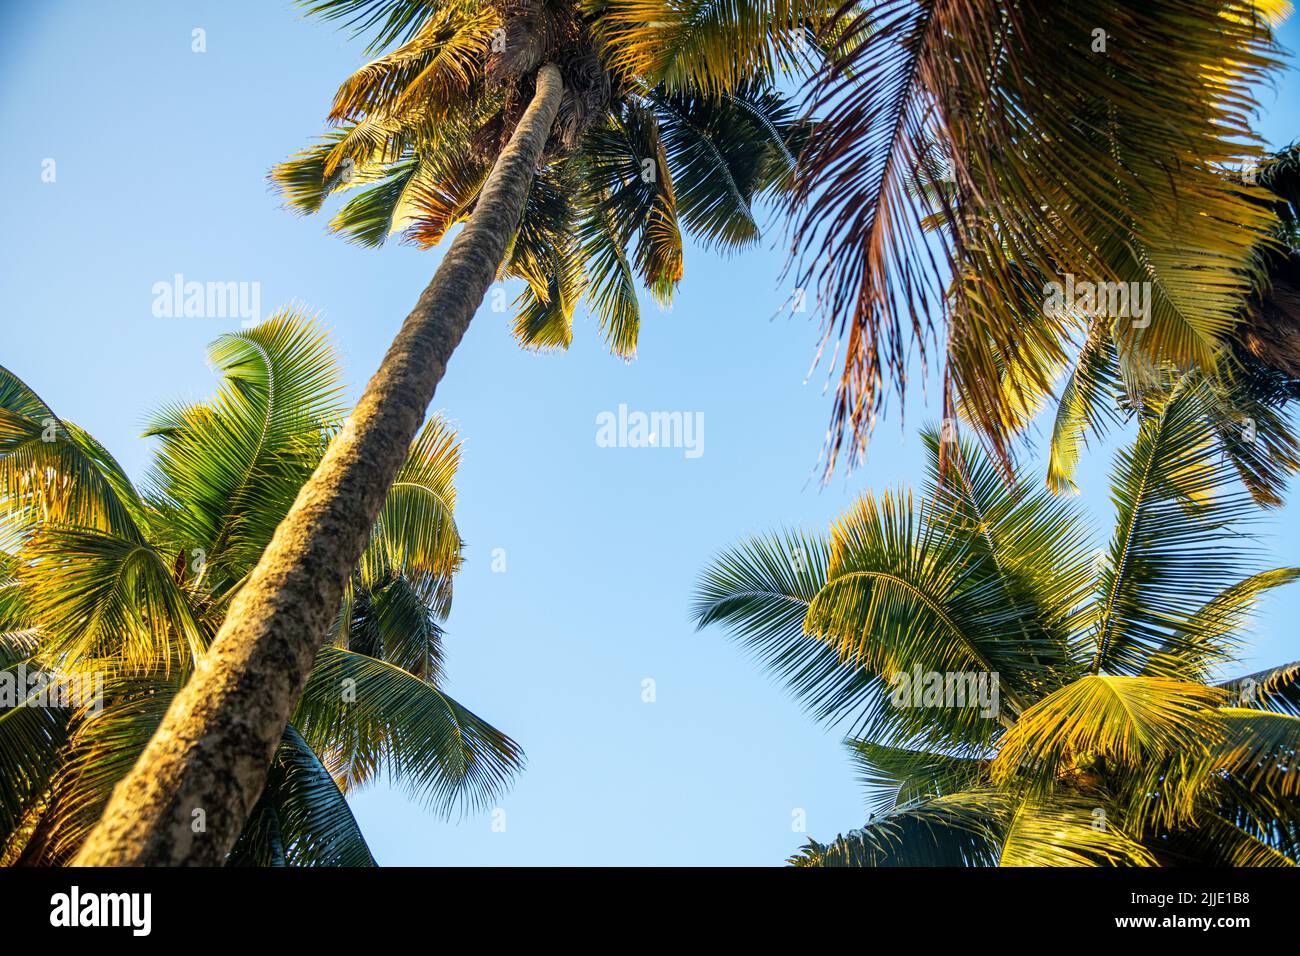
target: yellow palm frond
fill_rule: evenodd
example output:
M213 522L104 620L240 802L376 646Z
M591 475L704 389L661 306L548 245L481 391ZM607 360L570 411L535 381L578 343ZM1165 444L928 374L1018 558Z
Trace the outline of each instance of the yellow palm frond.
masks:
M1002 783L1023 772L1042 784L1058 774L1085 770L1094 759L1102 757L1106 765L1133 768L1173 753L1207 753L1222 732L1214 711L1227 697L1222 691L1199 684L1158 677L1122 677L1089 674L1052 693L1024 711L1002 741L992 768L993 778Z

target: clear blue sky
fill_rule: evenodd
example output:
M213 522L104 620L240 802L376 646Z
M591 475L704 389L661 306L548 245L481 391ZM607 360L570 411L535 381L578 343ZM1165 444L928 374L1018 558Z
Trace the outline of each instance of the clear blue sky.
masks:
M783 259L772 238L764 247L727 260L688 248L687 275L671 312L645 301L639 359L629 366L608 356L585 313L568 354L540 356L516 349L505 316L481 309L434 400L458 425L466 444L457 515L470 549L447 630L452 693L524 744L530 765L504 800L506 832L493 833L487 814L445 823L382 786L355 797L354 806L377 857L383 864L778 864L805 839L790 828L794 808L805 809L809 833L823 839L863 822L863 799L836 735L813 723L719 631L695 633L687 612L693 580L713 553L748 533L786 524L823 528L859 491L914 481L922 455L915 429L930 416L918 392L903 429L895 417L878 430L868 467L821 490L813 473L829 410L822 368L804 385L818 330L806 320L770 319L791 292L777 285ZM362 59L360 44L280 0L136 0L114 3L6 4L0 16L0 173L6 186L0 292L5 312L0 360L34 386L60 414L88 428L138 477L149 457L140 422L162 400L206 395L214 385L203 347L237 320L154 318L151 287L179 272L189 279L260 282L263 313L295 300L319 312L343 357L354 397L439 261L441 250L358 249L324 233L324 219L299 219L283 211L264 181L267 169L316 135L333 89ZM594 418L624 402L636 409L702 411L706 422L704 456L688 461L679 450L597 448ZM1296 658L1300 588L1270 599L1258 619L1252 669ZM1291 72L1264 99L1263 131L1275 146L1295 139L1300 83ZM1277 564L1300 564L1300 504L1263 523ZM1107 528L1106 451L1085 464L1084 498ZM507 573L491 573L492 549L506 548ZM190 52L194 27L206 29L207 53ZM57 182L40 179L45 158L57 160ZM645 678L656 681L657 702L640 699ZM1294 23L1282 35L1289 48L1300 46Z

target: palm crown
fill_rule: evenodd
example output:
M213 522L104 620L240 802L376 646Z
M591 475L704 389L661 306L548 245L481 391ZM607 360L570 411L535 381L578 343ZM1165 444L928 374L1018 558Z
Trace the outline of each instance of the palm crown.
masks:
M954 465L939 481L940 439L928 433L932 477L919 504L908 494L867 495L822 538L790 532L753 540L720 556L700 583L695 611L699 623L725 625L822 720L850 725L849 745L873 797L874 814L866 826L827 844L811 842L794 861L814 865L1279 863L1300 859L1300 776L1293 762L1300 743L1300 663L1214 686L1210 679L1234 654L1246 615L1260 593L1296 578L1300 569L1280 568L1242 576L1250 552L1241 525L1254 506L1214 447L1205 385L1189 378L1161 404L1144 409L1136 442L1118 455L1111 487L1118 517L1107 548L1097 550L1074 503L1018 478L1009 491L1000 470L967 444L946 449Z
M753 203L760 195L785 190L806 130L770 82L779 67L795 63L813 49L804 4L780 4L760 16L701 4L509 1L432 4L321 0L310 9L326 17L352 17L360 29L378 28L372 51L398 40L405 41L356 72L339 89L328 117L336 127L318 143L275 168L272 177L293 208L315 213L335 191L355 193L330 221L330 228L362 244L378 245L394 232L423 248L439 242L453 224L469 216L493 163L532 97L535 70L546 61L558 65L565 87L558 114L501 273L527 283L516 302L515 333L523 344L540 348L568 347L575 304L585 295L613 352L631 357L639 330L638 280L665 304L683 275L683 233L708 247L736 250L760 236Z
M223 380L207 402L170 405L154 416L147 434L158 437L158 451L140 490L105 449L76 425L60 418L16 376L0 368L0 490L6 510L0 579L0 666L12 676L20 666L66 679L100 674L103 699L56 707L15 706L0 713L0 825L8 857L31 862L66 862L98 818L113 787L133 764L220 625L227 607L342 421L341 395L334 354L309 318L287 311L249 331L221 336L209 354ZM231 862L305 865L374 863L343 794L383 774L440 811L479 806L499 794L522 764L516 743L456 702L443 690L442 631L462 546L453 515L459 445L445 422L433 417L421 431L376 523L362 561L349 582L336 622L286 730L264 791L230 857Z

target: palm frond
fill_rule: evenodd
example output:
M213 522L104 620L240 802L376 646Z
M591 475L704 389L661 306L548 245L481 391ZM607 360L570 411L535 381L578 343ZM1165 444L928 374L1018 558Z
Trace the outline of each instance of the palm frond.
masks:
M1047 471L1047 486L1055 493L1078 492L1074 477L1087 436L1091 431L1099 438L1105 434L1106 426L1114 423L1117 417L1115 407L1121 387L1117 353L1107 329L1095 328L1089 335L1059 393L1058 407L1051 426L1050 453Z
M1300 577L1300 568L1278 568L1251 575L1230 585L1195 612L1168 647L1152 655L1144 669L1147 674L1160 674L1187 680L1207 681L1216 663L1236 655L1243 641L1242 630L1260 597L1273 589L1290 583ZM1247 687L1242 685L1241 692L1246 693Z
M847 721L856 727L875 722L870 717L881 710L879 684L868 674L843 663L833 648L804 632L804 622L809 606L825 583L830 556L829 542L823 538L789 530L751 539L720 554L703 573L695 591L691 613L699 629L718 623L763 666L770 671L816 719L830 723Z
M355 584L341 614L347 616L345 637L334 641L335 646L392 663L437 687L441 685L444 676L443 633L419 587L406 577L392 575L363 586Z
M1216 686L1229 692L1231 698L1241 705L1300 717L1300 660L1220 683Z
M1219 713L1225 729L1210 758L1210 764L1216 772L1225 772L1233 775L1252 791L1264 791L1286 798L1300 797L1300 718L1291 715L1243 708L1224 708Z
M607 268L611 248L626 262L626 248L635 236L635 269L657 300L667 304L683 274L683 250L672 171L654 112L632 103L619 113L587 133L583 144L581 167L590 209L586 217L584 254L603 257Z
M432 11L410 40L355 72L337 91L328 119L337 122L356 122L368 115L400 113L408 109L437 119L451 106L464 99L483 77L484 51L498 22L497 11L490 6L468 10L462 4L449 4Z
M395 785L444 814L459 806L462 811L482 809L502 794L524 763L519 745L429 683L392 664L333 647L322 648L292 721L346 791L366 783L384 770Z
M460 441L442 416L434 416L426 422L413 444L388 493L359 564L361 579L369 588L397 573L414 585L424 602L431 602L440 618L450 613L450 579L461 563L462 540L453 517L456 499L455 476L460 463Z
M1051 653L1051 644L1038 641L1025 631L1034 621L1005 604L1005 590L998 584L999 568L977 558L982 547L970 530L944 521L926 520L908 494L865 495L833 528L831 561L827 582L811 604L805 628L836 648L842 659L900 687L904 675L938 675L942 681L973 679L993 696L987 707L972 700L897 708L916 733L941 734L951 742L987 743L1009 716L1025 708L1035 676L1044 670L1037 653Z
M343 417L336 359L315 321L298 312L286 309L253 329L224 335L211 345L208 358L223 378L216 394L204 404L167 408L153 420L147 433L162 439L147 481L157 498L171 504L168 537L188 554L199 548L202 562L237 579L253 566L325 449L325 429Z
M997 820L989 792L974 791L947 796L903 808L875 818L862 827L825 844L811 840L788 862L800 867L957 866L991 866L997 862Z
M372 53L396 41L409 39L416 34L424 20L441 4L442 0L298 0L308 15L318 16L327 21L341 20L343 26L356 35L374 32L366 50Z
M1026 681L1038 695L1055 688L1070 669L1070 635L1080 627L1088 611L1082 605L1092 585L1094 572L1091 534L1080 510L1069 502L1033 486L1021 471L1013 471L1009 478L973 443L925 430L921 435L928 452L928 520L969 540L970 549L966 557L971 577L983 580L996 591L1006 617L1015 625L1006 638L1028 652L1040 673L1026 673Z
M1136 442L1118 452L1111 490L1119 516L1097 586L1098 623L1090 638L1093 648L1093 671L1134 674L1146 672L1171 652L1206 650L1186 624L1192 615L1236 580L1244 560L1253 550L1239 527L1253 513L1250 498L1236 487L1230 465L1217 456L1212 430L1202 414L1205 386L1185 380L1170 396L1144 414ZM1224 536L1237 537L1225 547Z
M267 865L368 867L377 865L343 794L320 760L298 731L290 724L286 728L268 774L266 786L226 865Z
M98 821L114 787L130 771L161 720L183 679L175 670L169 678L158 672L149 675L107 674L102 711L80 713L52 783L49 804L41 819L39 846L30 849L30 861L47 865L66 865Z
M1010 813L1003 836L999 859L999 866L1155 866L1155 857L1140 842L1118 828L1099 803L1082 796L1066 797L1059 794L1044 802L1025 801L1016 806Z
M144 507L129 479L112 455L83 429L58 417L31 388L10 371L0 366L0 503L0 524L9 526L9 533L20 533L44 522L90 527L139 540L144 522Z
M149 544L88 530L44 528L24 547L18 579L25 591L31 623L40 630L42 658L62 666L94 662L131 671L167 670L201 657L209 637L197 620L189 597L174 577L173 562Z
M1024 711L1004 737L992 768L994 779L1001 782L1023 773L1036 783L1049 783L1057 775L1087 769L1096 758L1104 759L1108 766L1135 768L1174 753L1206 753L1215 742L1219 725L1213 713L1225 698L1224 692L1198 684L1161 677L1123 677L1091 674L1052 693Z
M420 170L418 161L411 159L386 167L384 179L359 191L342 206L328 224L331 230L360 245L372 247L381 245L391 234L407 227L414 205Z
M70 714L68 709L50 705L58 702L33 697L27 680L41 674L42 669L35 655L35 634L0 632L0 691L7 700L0 707L0 848L12 841L45 791L58 762L58 756L67 739Z
M594 210L585 220L580 235L581 246L580 257L586 270L586 298L595 311L608 346L614 354L630 359L635 356L640 324L640 312L635 275L622 245L615 234L609 216L602 210Z
M931 799L978 787L986 783L988 760L931 751L881 745L868 740L850 739L845 742L866 794L872 818Z
M661 82L673 89L700 86L714 92L731 90L757 76L771 78L783 71L802 69L816 57L815 29L839 5L825 0L610 0L602 5L599 26L612 67L626 76L652 85Z
M1143 282L1151 297L1149 323L1109 314L1121 351L1138 351L1153 363L1212 365L1217 343L1236 325L1238 308L1258 277L1255 249L1277 222L1258 190L1234 181L1225 171L1260 153L1249 125L1255 102L1252 85L1278 66L1268 25L1254 3L1211 0L1104 0L1073 4L883 0L842 7L826 65L813 83L807 109L821 118L802 157L802 170L788 206L795 213L796 286L818 288L827 337L839 338L843 355L828 451L828 471L845 445L859 459L890 380L901 393L913 345L925 360L934 318L949 314L949 377L972 421L1002 455L1021 417L998 384L1006 362L1016 361L1020 377L1046 392L1080 325L1070 314L1045 315L1045 283L1073 275L1090 282ZM921 194L910 188L935 144L951 166L947 182ZM1099 28L1106 30L1105 51L1094 50ZM924 233L937 216L945 228Z

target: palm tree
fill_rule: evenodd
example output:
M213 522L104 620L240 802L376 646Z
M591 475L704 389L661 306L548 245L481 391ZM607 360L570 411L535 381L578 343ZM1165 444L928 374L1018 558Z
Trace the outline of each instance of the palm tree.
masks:
M1237 171L1262 155L1251 127L1256 84L1279 66L1271 29L1290 5L1272 0L1088 0L1064 4L1041 0L868 0L844 6L821 33L830 51L810 91L808 108L818 116L785 207L794 215L795 283L818 291L826 338L837 338L838 380L826 465L828 474L846 447L851 462L859 459L891 382L902 393L914 344L924 365L934 356L944 364L945 417L962 415L1003 463L1037 396L1051 390L1092 330L1085 309L1045 310L1045 284L1071 275L1090 282L1148 284L1148 316L1107 315L1104 332L1115 341L1131 378L1147 366L1210 371L1239 323L1244 302L1267 284L1261 248L1277 220L1259 185L1244 182ZM943 343L933 345L938 317L948 319Z
M250 331L221 336L209 350L222 385L208 402L166 406L148 426L159 447L143 484L137 488L103 447L76 425L60 418L18 377L0 368L0 473L6 533L0 575L0 679L18 685L22 673L42 673L73 689L97 678L102 684L93 695L53 700L63 706L6 706L0 717L0 857L24 864L64 863L71 860L203 656L236 594L342 422L337 363L323 336L309 319L289 310ZM450 697L443 688L442 628L463 546L453 517L459 444L446 423L435 416L419 432L373 527L363 556L334 609L334 621L278 745L266 782L226 862L268 865L374 865L344 794L384 774L440 812L483 806L500 794L523 763L518 745ZM190 818L195 839L229 809L212 803Z
M1098 550L1075 503L1018 474L1010 490L998 465L967 442L946 450L953 469L940 480L940 438L929 432L930 479L920 502L907 493L866 495L824 537L787 532L752 540L721 555L702 577L694 610L699 625L723 624L823 722L849 728L848 743L870 792L872 816L863 827L824 844L812 840L793 860L802 865L1065 865L1282 864L1300 861L1300 662L1215 685L1213 675L1236 656L1247 614L1260 594L1300 577L1300 569L1283 567L1242 576L1253 555L1243 522L1258 511L1214 448L1206 384L1190 379L1164 402L1143 410L1136 440L1118 454L1111 484L1117 519L1107 548Z
M313 0L310 11L377 30L376 45L407 42L351 78L336 101L341 150L303 155L279 172L290 198L308 208L339 181L377 176L384 185L345 208L335 224L359 238L378 236L414 213L415 240L431 241L462 217L464 224L361 398L232 603L201 671L186 685L77 858L83 865L214 863L228 852L264 783L266 769L349 575L447 364L489 285L501 269L530 279L518 322L522 339L535 344L563 344L583 265L609 338L625 354L635 344L630 268L665 297L680 274L675 217L722 244L752 237L751 195L779 178L772 171L790 148L755 85L806 53L806 12L827 8L826 0L782 0L751 10L747 5L659 0L496 0L433 4L423 0ZM191 840L186 824L193 806L227 806L202 842ZM583 192L584 215L564 214L564 191L597 175ZM631 134L641 143L587 148L587 142ZM630 267L624 247L636 233L637 247ZM624 160L628 150L637 158L635 182ZM681 167L671 172L665 154L675 150ZM655 130L655 110L674 124ZM556 170L532 187L538 168ZM530 204L551 209L524 216ZM588 169L603 159L614 168Z
M500 276L525 280L515 303L514 333L525 347L546 350L570 345L574 308L585 297L613 353L633 358L640 324L637 281L666 305L683 275L683 235L704 247L735 252L759 240L755 200L786 187L807 130L762 75L734 79L723 89L645 83L646 70L621 75L604 67L594 20L590 35L565 64L560 113L500 268ZM525 98L520 89L492 85L517 41L509 32L520 23L488 3L443 6L413 28L411 39L356 72L340 87L328 116L335 127L311 147L273 169L271 179L293 210L317 214L335 192L352 196L329 222L330 229L361 245L379 246L391 235L424 249L436 244L480 205L484 182ZM564 23L548 30L584 30ZM546 16L573 12L560 5Z

